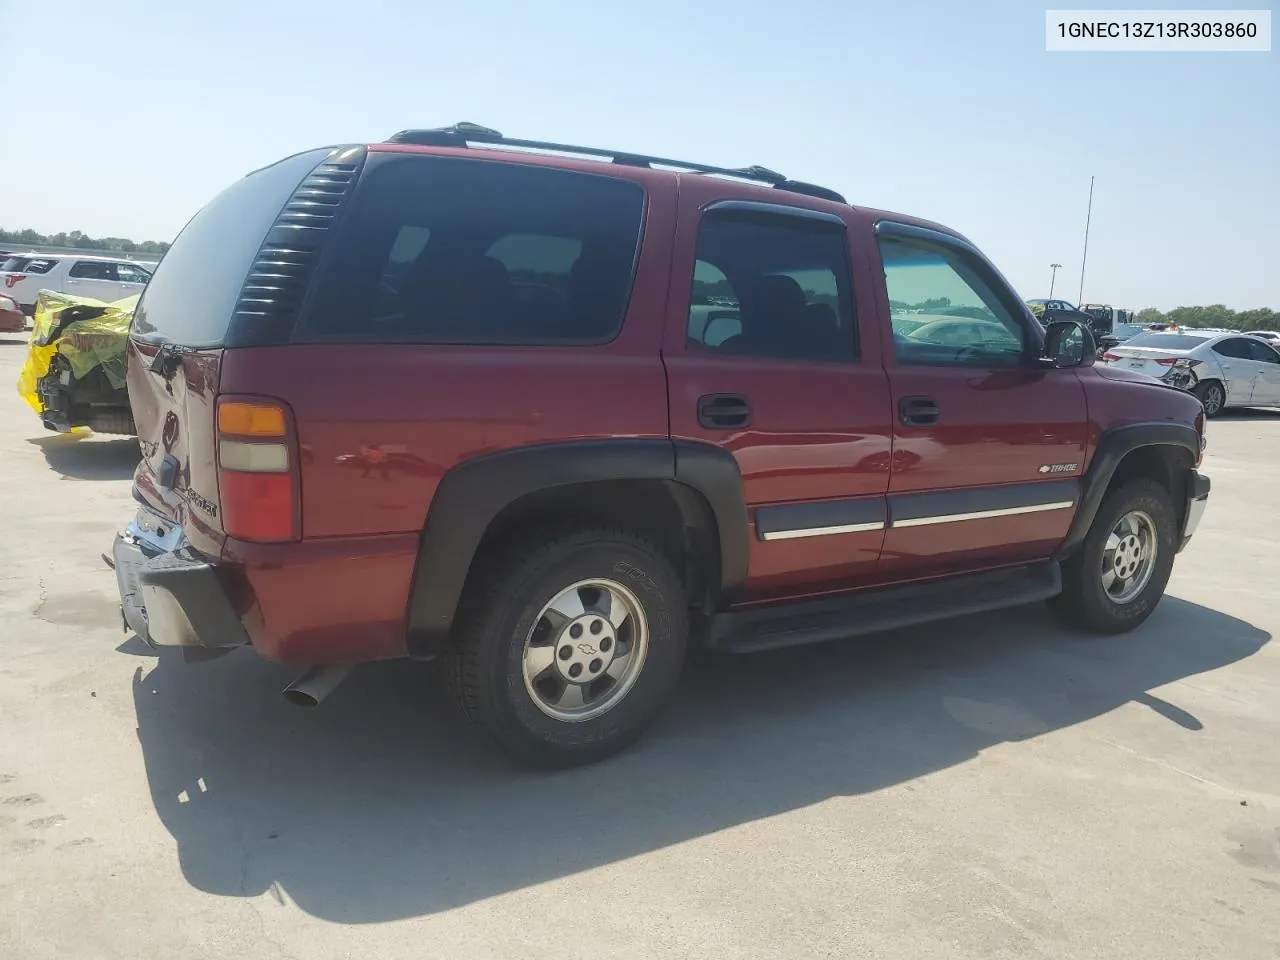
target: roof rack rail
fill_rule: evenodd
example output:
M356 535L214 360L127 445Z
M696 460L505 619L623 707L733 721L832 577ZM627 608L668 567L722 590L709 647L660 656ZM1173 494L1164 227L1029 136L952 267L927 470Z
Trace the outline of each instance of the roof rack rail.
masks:
M758 165L741 168L727 168L692 162L584 146L504 137L499 131L470 122L461 122L448 127L402 130L388 138L387 143L439 146L465 147L472 143L497 145L522 149L540 150L607 159L616 164L643 167L668 167L684 171L725 176L760 182L778 189L842 203L848 202L838 192L814 184L790 180L780 173Z

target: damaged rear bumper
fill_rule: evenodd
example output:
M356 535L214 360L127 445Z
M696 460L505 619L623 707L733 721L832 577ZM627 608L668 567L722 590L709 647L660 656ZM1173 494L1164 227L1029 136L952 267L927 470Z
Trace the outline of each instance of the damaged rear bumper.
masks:
M249 636L224 589L214 565L187 545L180 527L168 527L151 522L140 514L115 540L112 551L125 627L151 646L171 646L197 650L228 650L249 643Z

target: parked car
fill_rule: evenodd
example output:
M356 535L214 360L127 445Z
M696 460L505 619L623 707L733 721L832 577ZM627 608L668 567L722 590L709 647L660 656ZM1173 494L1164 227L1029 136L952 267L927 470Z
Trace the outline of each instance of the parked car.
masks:
M24 255L12 256L0 264L0 291L16 300L21 310L28 316L33 315L38 293L42 290L95 299L104 302L114 302L139 294L151 277L151 272L138 263L116 258L70 255Z
M0 294L0 332L24 332L27 324L27 318L13 298L6 295Z
M1203 403L1206 416L1213 417L1230 406L1280 406L1280 354L1264 340L1250 335L1183 329L1177 332L1154 332L1141 334L1106 352L1102 360L1115 366L1156 377L1171 385L1195 394Z
M143 454L133 485L139 509L112 548L124 619L144 640L202 659L242 646L305 670L286 691L295 702L318 703L354 663L385 658L434 658L459 708L517 757L547 767L589 762L616 752L642 733L673 694L689 642L732 653L792 646L1047 599L1065 620L1101 634L1130 631L1150 615L1207 502L1210 481L1200 474L1205 414L1196 398L1097 360L1090 332L1070 320L1040 327L997 269L962 235L930 221L849 205L839 194L756 167L734 169L506 137L482 127L403 131L386 142L306 151L254 172L219 194L182 230L138 304L128 348L128 385ZM955 343L907 336L899 326L941 299L988 314L1004 333Z
M99 433L131 435L135 432L125 380L125 348L137 296L112 304L43 291L38 297L28 354L19 376L18 392L37 413L46 428L60 433L83 426Z
M1280 332L1263 330L1254 330L1252 331L1246 331L1247 335L1257 337L1266 341L1274 345L1280 343Z
M1129 323L1120 323L1114 325L1110 333L1099 336L1095 335L1100 350L1104 352L1144 332L1145 328L1141 325Z
M1058 299L1042 299L1038 298L1025 301L1043 324L1064 320L1076 321L1093 331L1096 322L1095 318L1078 307L1064 300Z

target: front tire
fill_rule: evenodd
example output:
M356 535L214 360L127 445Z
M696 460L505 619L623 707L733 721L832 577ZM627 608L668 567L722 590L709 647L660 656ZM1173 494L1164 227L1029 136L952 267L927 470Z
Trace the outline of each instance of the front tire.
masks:
M562 768L594 762L621 751L643 733L670 699L682 670L688 634L688 618L683 588L670 562L648 540L624 531L578 528L522 539L483 560L459 612L457 648L446 657L445 674L452 696L466 718L484 728L502 748L525 763L544 768Z
M1195 388L1194 393L1201 402L1204 408L1206 419L1216 417L1225 407L1225 391L1222 385L1216 381L1206 381Z
M1068 624L1100 634L1118 634L1135 629L1154 611L1168 583L1176 551L1177 519L1169 491L1154 481L1143 479L1127 483L1107 494L1079 551L1063 565L1063 592L1049 603L1052 609Z

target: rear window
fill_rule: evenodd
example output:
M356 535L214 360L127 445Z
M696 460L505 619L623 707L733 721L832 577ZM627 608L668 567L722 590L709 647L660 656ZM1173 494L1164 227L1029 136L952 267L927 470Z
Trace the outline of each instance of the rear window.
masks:
M22 272L30 262L32 258L26 257L9 257L0 264L0 271L17 272Z
M492 161L396 155L370 157L342 229L330 248L297 339L381 342L544 344L603 342L616 335L626 310L643 216L645 194L637 183L604 176Z
M1174 350L1192 350L1204 344L1206 338L1178 334L1156 333L1138 335L1125 341L1124 346L1129 347L1137 347Z
M296 155L246 176L219 194L190 220L156 268L135 313L133 333L195 347L221 345L246 276L270 227L300 181L331 152L324 148Z

